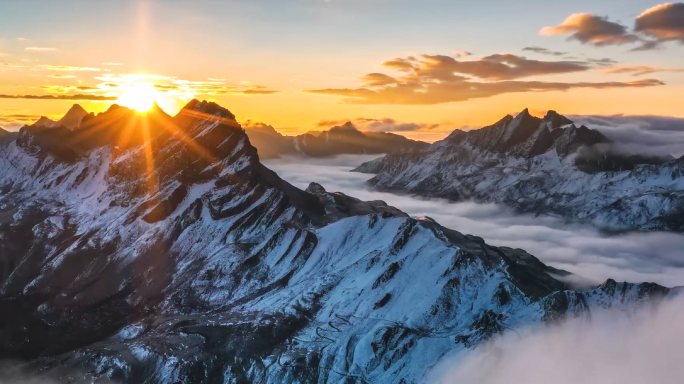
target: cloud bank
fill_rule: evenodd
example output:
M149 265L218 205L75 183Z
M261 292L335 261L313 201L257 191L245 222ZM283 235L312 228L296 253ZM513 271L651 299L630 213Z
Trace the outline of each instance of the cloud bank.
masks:
M578 124L583 124L591 128L598 130L621 147L631 152L637 153L668 154L677 157L684 155L684 118L653 116L571 116L570 118Z
M446 359L429 376L427 382L433 384L458 384L462 383L499 384L523 383L528 384L602 384L609 383L632 384L654 383L661 384L680 384L684 375L684 366L681 362L680 348L684 343L684 327L680 324L684 313L684 301L678 299L661 304L655 312L644 311L636 316L625 316L625 313L607 312L592 313L592 320L573 320L565 324L508 334L489 344L479 347L474 351L465 351L465 355L454 356Z
M382 200L414 216L425 215L431 217L441 224L464 233L483 237L489 244L523 249L536 256L549 265L575 273L597 284L611 278L621 281L640 282L654 282L667 286L684 286L684 235L658 232L625 234L613 236L604 236L591 227L583 225L570 225L551 217L515 214L505 207L492 204L463 203L453 204L444 200L419 198L372 191L364 184L372 175L348 172L363 162L375 158L374 156L343 156L338 158L309 161L296 158L287 158L264 162L286 180L301 188L306 188L310 182L318 182L329 191L339 191L364 200Z
M443 55L423 55L416 57L397 58L381 63L385 68L403 73L397 77L382 73L370 73L360 78L362 84L360 88L336 88L308 90L309 93L343 96L345 102L357 104L391 104L424 105L464 101L473 99L486 98L508 93L556 91L562 91L580 88L603 89L612 88L638 88L665 85L661 81L653 79L617 82L555 82L518 80L526 77L584 72L606 64L587 61L547 61L533 60L511 54L495 54L476 60L465 60Z

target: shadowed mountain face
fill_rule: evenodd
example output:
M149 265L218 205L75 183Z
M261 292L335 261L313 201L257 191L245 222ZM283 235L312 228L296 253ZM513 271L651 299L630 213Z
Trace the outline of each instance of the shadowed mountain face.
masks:
M265 125L249 126L245 130L251 141L258 150L261 157L265 159L289 155L302 155L312 157L328 157L343 154L382 154L426 148L429 144L408 139L403 136L390 133L374 132L360 132L349 122L342 126L334 127L327 131L314 131L294 137L281 135L273 127Z
M0 145L0 313L13 315L0 317L0 358L24 360L23 371L73 371L72 379L167 383L419 383L430 368L448 353L464 353L507 328L576 317L589 319L596 308L617 308L625 313L654 308L660 298L677 294L680 290L645 284L607 282L590 291L574 292L563 280L569 273L548 267L523 250L488 246L483 239L444 228L428 217L412 218L380 201L365 202L312 183L306 191L293 187L261 164L257 152L231 112L213 103L194 101L173 118L158 110L142 116L119 106L84 120L78 132L25 127L16 140Z
M425 196L445 198L456 201L473 199L478 201L504 203L522 212L558 215L573 220L591 222L604 230L661 230L684 231L684 158L676 159L669 155L658 155L630 152L613 143L601 133L584 126L577 127L568 119L551 110L543 119L532 116L526 109L516 117L508 116L491 126L467 132L459 130L426 149L403 154L393 154L364 164L355 171L378 174L369 182L379 189L401 191Z
M0 143L12 140L16 134L17 133L10 132L0 128Z

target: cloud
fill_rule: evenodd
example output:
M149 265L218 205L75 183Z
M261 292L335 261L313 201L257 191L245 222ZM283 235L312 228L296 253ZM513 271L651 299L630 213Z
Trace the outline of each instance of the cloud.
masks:
M680 73L684 73L684 68L665 68L643 65L626 65L624 66L616 66L607 68L601 71L605 74L631 74L634 76L641 76L654 73L661 72Z
M578 124L582 124L598 130L625 150L636 153L669 154L678 157L684 155L684 118L656 116L570 116Z
M395 67L400 63L404 65L407 63L411 65L410 70L416 78L426 76L442 80L452 80L455 74L466 75L489 80L509 80L533 76L579 72L586 71L593 67L587 63L575 61L545 61L533 60L511 54L493 54L477 60L460 61L452 57L441 55L421 55L419 60L415 58L399 59L383 63L384 66Z
M59 79L72 78L76 78L76 76L74 75L69 75L55 74L51 74L53 75L49 75L49 77Z
M646 10L636 18L635 25L635 30L651 37L655 38L659 41L677 41L684 44L684 3L669 3L655 6Z
M385 67L401 71L405 71L408 72L416 69L414 66L413 61L417 60L413 57L409 57L405 59L403 58L397 58L383 62L381 65Z
M112 101L117 100L117 97L88 94L59 95L14 95L0 94L0 99L24 99L47 100L62 100L85 101Z
M397 58L381 63L385 67L405 73L397 77L381 73L373 73L363 76L360 80L362 84L360 88L337 88L306 90L310 93L343 96L343 102L355 104L391 104L424 105L464 101L510 93L554 91L562 91L578 88L604 89L609 88L637 88L664 85L661 81L652 79L624 82L577 82L573 83L513 80L520 78L545 75L588 71L599 66L608 65L608 62L595 63L575 61L540 61L510 54L495 54L476 60L461 61L449 56L437 55L422 55L418 57Z
M365 183L372 175L348 172L363 162L371 160L378 156L341 156L330 159L319 159L309 162L300 159L284 158L264 163L286 180L303 189L311 182L318 182L329 191L339 191L364 200L382 200L414 216L429 216L446 227L465 233L483 237L489 244L524 249L548 264L574 273L598 284L610 278L620 281L643 282L654 282L667 286L684 286L684 261L683 257L684 235L664 232L633 233L608 236L587 225L569 224L554 217L516 214L506 207L493 204L480 204L468 202L454 204L441 199L426 199L369 190Z
M253 95L270 95L274 94L279 93L279 91L273 90L264 89L252 88L253 89L239 90L234 90L228 93L232 94Z
M243 82L239 84L226 84L224 80L218 79L211 79L208 81L196 81L158 75L120 74L121 75L108 74L104 74L94 78L102 82L98 86L101 90L108 91L112 90L105 88L126 87L142 82L146 82L157 91L165 93L181 99L190 99L200 96L245 95L272 95L280 91L270 89L266 86L247 82Z
M57 48L47 47L28 47L24 49L27 51L46 52L55 51L59 50Z
M473 54L469 52L465 51L455 51L454 54L455 57L457 58L469 56L472 56Z
M570 35L569 39L576 40L584 44L591 44L596 46L617 45L632 43L640 41L639 37L633 34L629 33L627 27L616 22L610 21L607 17L603 17L584 13L570 15L561 25L553 27L546 27L541 30L539 34L546 35Z
M351 121L355 127L361 131L374 132L410 132L417 131L432 130L440 127L440 124L411 123L399 122L390 118L379 119L369 118L357 118L352 120L346 119L334 121L326 120L320 122L316 124L318 127L325 128L329 128L342 125L349 121Z
M54 71L81 72L99 72L103 70L99 68L82 67L68 66L43 65L40 65L35 68Z
M119 63L103 63L100 65L107 66L119 66L123 64Z
M361 79L364 86L369 87L376 87L381 86L392 85L397 84L397 80L393 77L384 74L378 73L373 73L365 75Z
M28 124L31 124L39 119L41 116L33 114L9 113L11 114L0 114L0 127L10 130L17 130L22 127Z
M525 47L522 51L527 51L534 52L539 54L555 56L561 56L569 54L567 53L569 52L552 51L548 49L541 47Z
M605 58L597 59L591 58L587 60L587 61L598 66L611 66L618 63L616 60L609 58Z
M656 306L646 306L636 313L595 309L589 319L583 317L560 324L543 327L539 326L508 333L474 350L463 350L447 358L432 371L426 382L433 384L481 383L492 384L524 383L529 384L601 384L606 383L639 384L645 383L674 384L681 383L684 371L680 356L681 345L684 341L684 330L680 320L684 314L684 304L681 298L665 301Z

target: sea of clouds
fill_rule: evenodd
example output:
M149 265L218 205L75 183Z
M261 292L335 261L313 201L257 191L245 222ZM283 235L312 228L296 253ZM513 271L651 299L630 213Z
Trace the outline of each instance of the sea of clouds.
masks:
M427 382L434 384L620 384L681 384L684 377L684 365L681 358L681 348L684 343L684 326L681 320L684 313L684 300L664 302L656 311L645 311L638 315L629 317L617 312L593 313L591 321L583 320L572 320L563 324L510 332L471 351L447 357L429 373Z

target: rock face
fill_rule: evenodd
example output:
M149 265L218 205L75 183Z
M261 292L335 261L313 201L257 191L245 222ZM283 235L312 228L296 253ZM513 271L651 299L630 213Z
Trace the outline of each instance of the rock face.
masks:
M145 117L119 106L85 121L79 131L24 129L15 141L0 146L0 311L13 316L0 316L0 359L28 360L25 369L34 371L71 370L82 379L131 383L417 383L447 352L464 352L505 329L573 317L589 317L595 308L617 308L628 313L656 305L661 298L680 294L680 290L645 284L607 282L591 291L575 292L564 281L569 273L551 268L522 250L488 246L482 239L444 228L429 218L412 218L380 201L366 202L311 184L305 192L292 186L262 165L255 149L231 112L213 103L193 101L174 118L155 110Z
M532 116L525 110L515 118L508 116L491 126L468 132L457 130L448 137L423 150L391 155L364 164L354 171L378 174L369 182L378 189L400 191L424 196L444 198L455 201L472 200L507 204L521 212L556 215L575 221L590 222L602 229L612 231L635 230L651 230L684 231L684 158L676 159L668 155L656 156L645 154L626 153L599 132L583 126L577 127L568 119L551 110L543 119Z
M261 124L246 127L245 130L253 145L257 148L262 159L275 158L288 155L301 155L311 157L328 157L343 154L384 154L426 148L429 144L408 139L403 136L390 133L374 132L362 132L358 130L349 122L344 125L332 128L326 131L313 131L297 136L284 136L279 133L271 126Z

